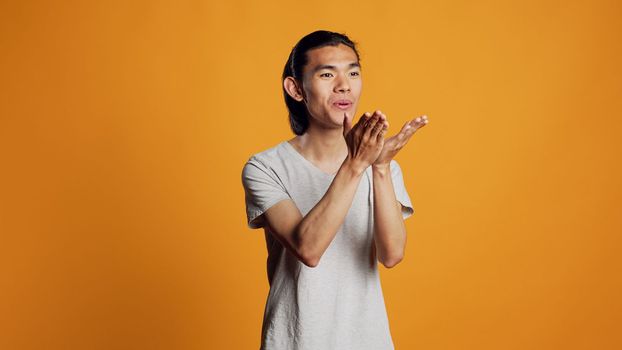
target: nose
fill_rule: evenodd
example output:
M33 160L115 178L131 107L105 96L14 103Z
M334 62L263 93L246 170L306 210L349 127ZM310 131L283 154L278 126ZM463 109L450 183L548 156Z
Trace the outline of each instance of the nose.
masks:
M349 92L350 90L349 82L347 78L341 75L339 75L337 79L335 81L335 91L343 93L345 92Z

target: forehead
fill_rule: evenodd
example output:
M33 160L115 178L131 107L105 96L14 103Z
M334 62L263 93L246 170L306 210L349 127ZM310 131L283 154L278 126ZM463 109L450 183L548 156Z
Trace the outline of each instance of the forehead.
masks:
M340 44L337 46L330 46L330 45L319 48L317 48L307 51L307 64L304 69L306 71L313 71L317 66L328 65L335 66L338 68L347 68L352 63L359 63L356 54L353 49L346 45Z

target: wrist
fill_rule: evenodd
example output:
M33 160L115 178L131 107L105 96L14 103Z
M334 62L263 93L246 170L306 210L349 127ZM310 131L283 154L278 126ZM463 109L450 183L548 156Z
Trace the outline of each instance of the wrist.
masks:
M381 173L382 174L386 174L390 173L390 163L374 163L373 162L372 167L373 172Z
M359 162L348 156L342 165L347 171L350 174L354 176L358 176L362 175L366 168L366 166L360 162Z

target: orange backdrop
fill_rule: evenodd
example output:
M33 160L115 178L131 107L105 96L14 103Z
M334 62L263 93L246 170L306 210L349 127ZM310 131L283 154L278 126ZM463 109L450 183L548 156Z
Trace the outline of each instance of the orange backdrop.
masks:
M364 89L358 114L378 108L387 113L393 132L409 118L426 113L431 120L398 156L416 212L406 223L409 236L405 260L393 269L380 269L395 344L397 349L622 349L622 293L620 247L622 196L619 136L622 132L622 8L618 1L384 1L380 2L140 1L3 1L0 6L0 348L8 349L257 349L267 288L264 231L246 228L241 170L249 156L291 137L281 90L280 73L291 48L301 36L320 28L344 32L361 45Z

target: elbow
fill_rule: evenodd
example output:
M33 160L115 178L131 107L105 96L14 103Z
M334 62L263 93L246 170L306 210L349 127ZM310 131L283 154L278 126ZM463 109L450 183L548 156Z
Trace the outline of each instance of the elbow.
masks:
M311 268L317 267L317 264L318 266L320 260L320 256L311 252L309 252L301 251L299 255L299 259L302 263Z
M394 256L390 258L386 259L384 259L380 262L387 268L391 268L395 266L400 263L403 259L403 255L399 255L401 256Z
M302 263L311 268L314 268L318 266L319 262L319 258L314 258L306 257L306 258L301 259Z
M299 259L302 263L311 268L315 267L319 264L320 260L322 254L316 251L311 245L307 244L302 246L299 253Z
M315 252L309 242L303 242L305 241L299 237L303 237L300 233L300 227L299 227L296 235L297 239L298 247L297 251L298 259L301 262L305 265L311 268L317 267L319 263L321 256Z

